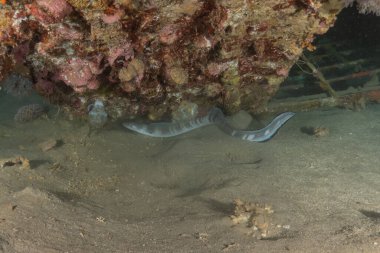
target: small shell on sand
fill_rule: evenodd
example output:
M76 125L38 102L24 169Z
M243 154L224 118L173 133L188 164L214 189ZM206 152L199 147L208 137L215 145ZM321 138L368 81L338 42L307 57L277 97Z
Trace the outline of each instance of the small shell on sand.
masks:
M28 105L20 107L14 117L14 120L17 122L22 123L34 120L38 118L44 114L45 112L46 114L46 109L42 106L38 104L31 104L29 105Z
M39 144L40 149L44 152L48 151L56 147L58 143L59 142L55 139L51 139L53 138L49 139Z

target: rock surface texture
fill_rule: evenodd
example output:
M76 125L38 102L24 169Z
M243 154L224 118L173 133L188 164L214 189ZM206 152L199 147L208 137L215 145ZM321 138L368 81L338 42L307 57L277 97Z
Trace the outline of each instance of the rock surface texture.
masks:
M11 1L0 7L0 80L4 80L13 72L31 79L37 91L52 102L60 104L70 112L84 114L88 105L97 99L104 100L110 118L145 116L152 120L157 120L165 116L194 117L211 106L221 107L226 113L233 113L242 109L254 112L262 109L277 90L305 48L313 50L312 42L316 35L325 33L334 23L336 16L344 6L343 1L335 0L173 0L140 1L129 0L21 0ZM194 113L181 115L185 110Z

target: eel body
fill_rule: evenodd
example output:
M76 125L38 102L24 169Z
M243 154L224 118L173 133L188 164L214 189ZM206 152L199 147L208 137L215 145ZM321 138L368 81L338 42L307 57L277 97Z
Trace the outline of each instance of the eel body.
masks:
M183 122L173 123L169 122L157 123L141 123L129 122L123 123L123 126L128 129L141 134L153 137L171 137L179 135L207 125L215 124L225 133L233 137L252 142L262 142L271 139L281 126L285 124L289 119L296 114L292 112L286 112L279 115L270 123L265 127L261 129L252 131L244 131L233 128L227 121L222 111L218 108L212 108L206 116Z

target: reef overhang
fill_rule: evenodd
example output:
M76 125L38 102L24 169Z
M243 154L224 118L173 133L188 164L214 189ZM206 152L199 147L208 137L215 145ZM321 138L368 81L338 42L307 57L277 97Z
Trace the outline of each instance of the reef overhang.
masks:
M132 0L22 0L8 2L0 8L0 80L6 81L11 73L17 73L20 77L32 80L34 89L53 103L59 104L72 113L83 114L95 99L103 100L111 118L146 116L153 121L168 116L176 120L194 117L211 106L218 106L228 114L243 109L253 112L262 111L269 100L275 93L305 48L313 50L312 42L316 35L323 34L334 24L337 15L344 6L343 1L333 0L175 0L136 1Z

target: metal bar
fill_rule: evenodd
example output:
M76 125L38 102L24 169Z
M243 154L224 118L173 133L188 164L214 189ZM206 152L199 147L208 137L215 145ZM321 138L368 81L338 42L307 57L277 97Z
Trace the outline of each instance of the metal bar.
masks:
M348 108L351 104L355 107L354 103L365 103L358 106L365 106L365 104L371 102L380 103L380 86L371 86L359 92L354 93L345 91L337 92L337 97L326 97L321 95L318 97L298 99L289 99L278 101L272 101L268 104L267 108L259 113L278 113L286 111L308 111L313 110L318 108L329 107L341 107ZM349 108L350 109L356 109L354 108Z

